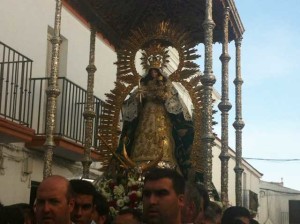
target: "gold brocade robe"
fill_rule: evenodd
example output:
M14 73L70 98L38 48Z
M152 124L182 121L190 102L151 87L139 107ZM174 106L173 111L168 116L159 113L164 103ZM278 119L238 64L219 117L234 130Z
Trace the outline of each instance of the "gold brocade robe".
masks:
M131 157L135 162L139 164L157 159L163 151L163 156L159 165L160 166L172 167L172 168L177 166L176 160L174 154L175 145L174 140L172 134L172 124L170 119L165 108L164 103L169 94L168 86L163 82L158 83L154 80L150 80L147 85L142 87L144 104L139 114L139 122L135 134L132 151Z

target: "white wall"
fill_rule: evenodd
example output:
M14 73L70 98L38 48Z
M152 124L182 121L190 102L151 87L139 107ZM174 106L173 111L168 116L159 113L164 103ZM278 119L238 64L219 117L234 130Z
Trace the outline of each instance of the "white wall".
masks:
M43 178L43 155L39 152L30 151L22 146L24 144L11 144L7 145L0 143L0 159L3 159L2 168L4 169L0 169L0 202L6 205L17 203L29 203L30 195L31 181L41 182ZM81 164L73 163L59 159L54 158L53 165L53 169L51 173L61 175L67 178L73 178L81 175ZM31 167L32 173L28 174L24 173L25 169L24 166L27 157L30 161L29 167Z
M51 0L42 0L44 1L28 0L21 1L15 0L1 0L0 7L0 25L1 29L0 36L1 41L28 57L34 61L33 68L33 77L45 77L46 69L47 43L47 34L48 26L54 27L55 5L57 1ZM89 51L90 33L89 28L85 26L67 10L63 7L62 14L61 34L68 40L67 78L86 89L87 81L87 74L86 69L89 59ZM104 99L104 94L114 88L113 82L115 81L116 67L113 63L117 60L115 52L98 38L96 42L96 52L95 63L97 70L95 76L95 95Z
M260 183L260 203L258 215L258 219L260 223L289 224L289 200L300 200L300 191L295 190L284 187L282 182L282 186L278 183L274 183L262 181Z
M248 192L250 190L258 194L259 196L259 183L261 176L262 175L249 164L244 161L243 160L242 165L244 172L242 173L246 174L246 185L245 187L243 183L242 185L242 189ZM234 168L236 164L235 163L235 152L231 150L229 150L230 158L228 162L228 194L229 204L231 205L235 205L236 203L235 186L235 175ZM221 188L221 161L219 158L219 156L221 152L221 144L219 140L220 139L216 139L216 145L213 149L213 182L220 196Z

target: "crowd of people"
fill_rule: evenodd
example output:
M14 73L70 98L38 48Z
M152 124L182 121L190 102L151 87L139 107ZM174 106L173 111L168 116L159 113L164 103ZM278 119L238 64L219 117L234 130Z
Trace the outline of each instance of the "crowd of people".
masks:
M0 224L35 224L72 224L148 224L249 224L259 223L251 218L250 212L246 208L237 206L230 207L223 211L222 207L216 202L210 201L208 193L205 188L193 183L186 182L182 176L172 169L166 169L156 168L146 173L144 181L143 194L143 211L141 211L129 208L119 211L118 215L112 218L109 213L109 206L104 196L97 192L92 183L85 180L74 179L70 181L63 177L58 175L54 175L47 178L42 181L37 190L36 201L33 207L27 204L17 204L6 206L0 205Z

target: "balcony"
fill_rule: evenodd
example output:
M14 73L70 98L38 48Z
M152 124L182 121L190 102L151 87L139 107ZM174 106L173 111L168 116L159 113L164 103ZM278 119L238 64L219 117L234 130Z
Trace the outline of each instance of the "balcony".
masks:
M0 65L0 134L1 142L15 142L22 141L27 142L31 141L34 134L34 130L30 128L29 119L30 103L30 81L32 70L32 65L33 61L1 42L0 43L0 53L1 51Z
M1 42L0 43L0 52L2 52L2 59L0 58L0 134L1 142L7 143L20 142L24 142L26 147L30 149L42 151L44 148L47 111L47 99L46 90L48 86L49 78L32 78L32 67L33 61ZM58 79L60 94L57 99L56 126L54 137L56 147L54 153L57 156L74 161L81 160L83 155L85 134L85 124L83 116L87 91L64 77ZM103 102L98 98L94 96L94 108L96 115L94 121L93 142L92 159L98 159L99 155L95 149L98 144L97 135L97 128L100 122L100 117Z

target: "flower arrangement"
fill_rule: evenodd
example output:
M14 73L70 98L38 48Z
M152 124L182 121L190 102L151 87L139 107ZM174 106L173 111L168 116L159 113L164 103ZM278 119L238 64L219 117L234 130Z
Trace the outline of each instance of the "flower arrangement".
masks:
M96 186L97 190L106 198L108 202L111 215L114 216L121 210L128 208L137 209L142 210L142 191L143 183L137 176L133 175L127 177L125 176L117 181L109 178L104 178L96 182Z

